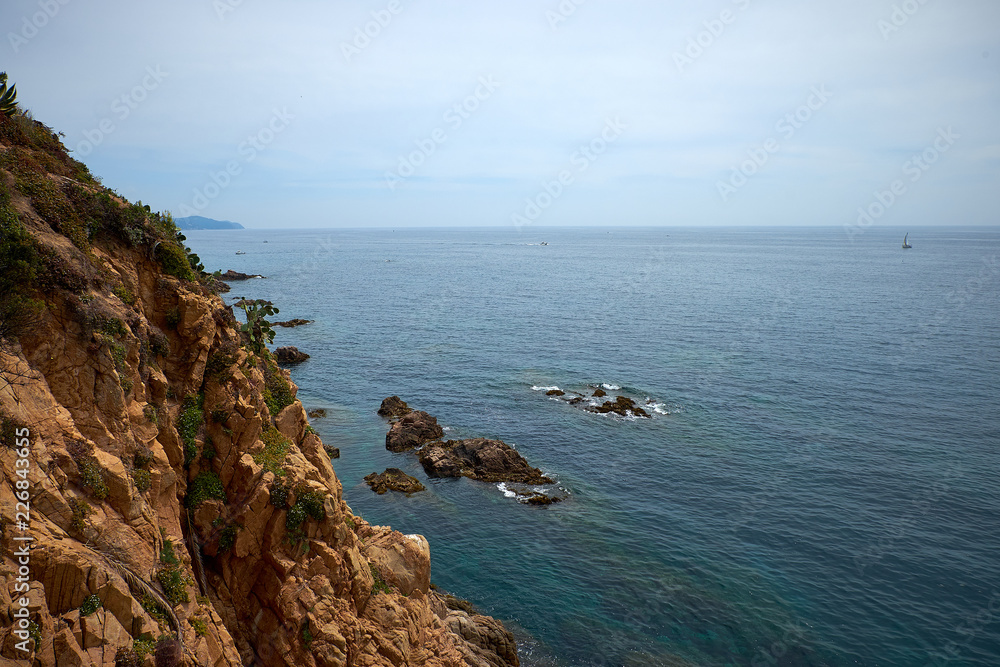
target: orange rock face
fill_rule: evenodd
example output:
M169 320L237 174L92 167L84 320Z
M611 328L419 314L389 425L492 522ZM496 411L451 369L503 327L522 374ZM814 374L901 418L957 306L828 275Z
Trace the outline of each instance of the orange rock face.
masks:
M430 589L430 546L423 537L371 526L351 512L323 443L311 429L288 374L267 357L249 353L229 309L204 284L167 274L163 248L175 242L154 217L111 196L102 208L86 209L104 189L83 179L59 146L44 156L2 126L0 131L0 176L8 204L45 258L33 297L40 303L30 327L0 341L0 413L5 441L0 448L0 607L13 611L24 596L30 619L27 642L8 614L0 624L0 661L29 665L115 665L116 656L135 650L138 664L153 665L152 651L161 635L181 639L181 664L219 667L249 665L302 667L433 665L517 666L513 637L495 620L450 609ZM19 187L26 164L61 193L77 219L106 216L91 224L89 241L70 241L61 222ZM24 536L31 536L29 591L18 589L18 554ZM30 526L17 524L18 481L30 491ZM6 436L29 432L28 457ZM122 222L112 214L116 207L133 212ZM93 594L101 601L95 611L83 604ZM160 652L172 650L165 637Z

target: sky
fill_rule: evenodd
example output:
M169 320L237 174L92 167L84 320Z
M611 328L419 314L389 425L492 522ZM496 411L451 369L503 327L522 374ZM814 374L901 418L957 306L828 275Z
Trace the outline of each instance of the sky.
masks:
M1000 205L1000 4L994 0L846 0L818 3L789 0L516 0L469 2L454 0L171 0L5 0L0 7L0 66L17 86L20 105L64 136L64 142L106 186L161 211L236 221L253 228L448 226L702 225L996 225Z

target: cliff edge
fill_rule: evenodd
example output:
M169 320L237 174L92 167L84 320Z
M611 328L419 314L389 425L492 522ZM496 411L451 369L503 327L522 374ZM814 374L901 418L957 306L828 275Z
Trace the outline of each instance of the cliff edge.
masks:
M352 513L322 442L312 429L287 372L279 368L253 329L243 330L171 220L106 189L70 156L52 130L20 112L0 118L0 419L2 423L0 515L0 660L40 666L142 665L273 666L466 665L482 667L518 666L513 637L499 622L466 609L430 588L430 546L425 538L371 525Z

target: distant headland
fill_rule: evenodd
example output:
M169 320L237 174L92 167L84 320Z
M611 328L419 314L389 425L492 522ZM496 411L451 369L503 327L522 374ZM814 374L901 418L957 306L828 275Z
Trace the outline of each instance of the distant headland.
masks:
M216 220L200 216L191 216L177 219L173 221L180 230L215 230L238 229L245 229L241 224L234 222Z

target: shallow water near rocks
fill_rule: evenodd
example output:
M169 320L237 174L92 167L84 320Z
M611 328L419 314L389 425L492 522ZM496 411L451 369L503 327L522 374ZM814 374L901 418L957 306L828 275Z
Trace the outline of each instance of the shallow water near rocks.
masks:
M542 229L263 231L188 232L188 241L208 268L266 274L267 279L233 284L226 303L240 297L272 299L284 318L315 319L311 325L277 331L275 345L295 345L312 357L291 370L306 408L328 410L313 426L342 456L333 462L352 508L371 522L430 539L434 582L504 621L520 635L523 665L861 665L1000 665L1000 339L998 335L1000 231L993 229L875 229L850 242L841 229ZM427 478L414 455L384 450L385 423L374 411L392 393L437 417L450 437L502 438L568 492L565 501L546 507L526 506L493 484ZM602 383L608 392L655 402L652 420L594 414L533 388L579 389ZM429 487L412 495L372 493L363 476L397 467ZM900 250L904 230L914 249Z

